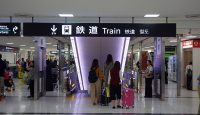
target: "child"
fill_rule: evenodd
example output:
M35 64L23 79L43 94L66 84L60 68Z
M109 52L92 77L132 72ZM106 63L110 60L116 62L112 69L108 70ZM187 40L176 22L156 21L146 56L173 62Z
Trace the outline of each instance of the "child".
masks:
M4 82L6 89L6 91L11 91L11 85L9 81L10 79L9 72L9 68L6 68L5 72L4 73Z
M12 89L15 90L14 88L14 84L12 78L12 72L10 72L10 68L7 68L5 71L4 75L4 79L6 88L7 91L11 91Z

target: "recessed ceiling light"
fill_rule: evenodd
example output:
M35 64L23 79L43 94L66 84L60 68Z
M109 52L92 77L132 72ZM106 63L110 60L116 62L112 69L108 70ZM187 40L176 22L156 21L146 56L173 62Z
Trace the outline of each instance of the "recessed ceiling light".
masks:
M177 42L177 40L170 40L170 42Z
M161 15L159 14L147 14L143 17L159 17Z
M5 43L9 45L15 44L13 43Z
M58 45L52 45L56 47Z
M23 47L27 45L19 45Z
M61 17L74 17L74 15L72 14L57 14Z
M31 47L29 48L34 49L36 47Z
M46 43L48 45L53 43Z

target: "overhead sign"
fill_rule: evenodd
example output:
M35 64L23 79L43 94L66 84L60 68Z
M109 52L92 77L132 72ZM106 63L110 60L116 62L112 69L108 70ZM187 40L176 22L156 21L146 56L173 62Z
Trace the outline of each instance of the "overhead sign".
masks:
M193 40L188 40L190 41L183 41L182 45L184 49L185 48L192 48L193 46Z
M183 41L182 44L183 48L200 48L200 40L190 40L186 41Z
M11 52L15 53L19 52L19 48L11 47L5 46L1 46L0 44L0 51L3 52Z
M20 23L0 23L0 36L20 36L21 27L20 29Z
M61 37L70 36L74 36L81 37L79 36L86 37L176 37L176 24L172 23L156 24L140 24L120 23L24 23L23 28L23 32L24 36L54 36Z

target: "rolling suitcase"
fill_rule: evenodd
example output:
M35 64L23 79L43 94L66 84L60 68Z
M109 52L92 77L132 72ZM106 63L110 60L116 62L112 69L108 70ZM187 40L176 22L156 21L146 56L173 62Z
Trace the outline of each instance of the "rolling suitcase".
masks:
M134 89L126 88L124 90L123 88L122 95L122 108L125 108L123 107L128 108L133 107L134 109Z

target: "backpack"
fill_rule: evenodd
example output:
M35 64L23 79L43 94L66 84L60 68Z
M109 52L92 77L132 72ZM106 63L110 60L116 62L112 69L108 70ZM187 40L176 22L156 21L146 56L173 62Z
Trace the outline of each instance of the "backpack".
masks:
M192 77L193 76L192 71L190 68L187 70L187 77Z
M90 70L88 78L89 83L95 83L98 79L98 77L97 77L95 69L91 69L93 70Z

